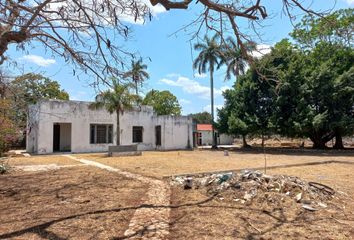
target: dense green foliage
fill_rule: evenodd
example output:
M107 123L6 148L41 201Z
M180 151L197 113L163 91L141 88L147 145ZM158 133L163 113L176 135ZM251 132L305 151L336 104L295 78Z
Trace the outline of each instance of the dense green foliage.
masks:
M325 148L327 142L334 138L336 141L335 148L343 148L342 136L354 134L354 54L352 38L352 29L348 29L353 25L352 9L337 12L324 19L311 19L307 17L296 28L292 34L295 38L295 43L284 40L275 45L270 54L255 62L255 66L247 72L247 74L239 78L232 89L224 93L225 105L219 112L219 129L224 132L242 135L262 135L270 133L274 133L292 137L309 137L313 142L314 148ZM331 27L328 31L321 31L329 24L328 20L333 20Z
M148 92L143 100L143 105L148 105L153 107L155 112L159 115L172 115L177 116L181 115L181 107L176 96L174 96L170 91L164 90L166 91L160 91L156 90L152 90Z
M248 146L245 139L245 135L259 135L263 137L268 134L271 127L271 120L270 122L273 107L274 95L274 88L268 81L263 81L258 73L254 70L249 70L247 74L239 77L233 88L224 92L225 106L218 112L219 120L218 127L219 131L228 133L234 135L243 135L244 147Z
M325 42L333 44L340 44L344 46L353 47L353 40L354 18L354 8L349 8L347 9L342 9L335 12L334 13L322 18L316 18L311 15L305 16L300 23L296 25L294 31L290 34L297 42L301 46L307 48L314 48L318 42Z
M208 112L205 111L203 112L198 113L190 114L188 116L193 118L194 121L198 124L210 124L212 120L211 114Z
M15 144L23 146L25 142L25 133L27 118L27 113L28 105L37 103L40 99L55 99L68 100L69 96L68 93L61 89L59 83L39 74L28 73L18 77L11 81L7 79L6 84L2 78L1 80L2 86L0 94L0 155L4 152L8 150L9 147Z
M56 81L50 79L40 74L27 73L21 76L17 77L10 83L8 96L11 102L12 107L16 113L13 117L13 120L16 125L24 129L26 125L26 119L27 109L28 105L33 104L37 102L42 99L50 99L69 100L69 94L65 91L60 88L60 84Z

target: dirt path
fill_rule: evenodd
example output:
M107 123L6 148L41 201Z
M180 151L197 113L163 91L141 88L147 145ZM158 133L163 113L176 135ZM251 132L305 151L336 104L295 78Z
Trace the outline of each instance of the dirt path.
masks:
M124 235L129 239L167 239L169 231L170 208L166 206L170 205L170 196L171 194L169 185L165 182L124 171L94 161L83 159L70 155L62 155L64 156L82 163L88 165L100 168L109 171L118 173L126 177L134 179L149 184L146 196L143 201L142 207L136 210L129 224L129 228L125 231Z

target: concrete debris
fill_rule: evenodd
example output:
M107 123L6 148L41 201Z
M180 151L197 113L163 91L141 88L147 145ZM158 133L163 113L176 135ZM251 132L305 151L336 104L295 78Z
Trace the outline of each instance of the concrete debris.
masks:
M244 170L239 173L231 172L216 174L198 174L191 176L182 176L172 177L171 181L171 185L176 186L182 186L186 189L197 189L201 188L205 189L207 194L212 195L217 194L219 200L231 201L243 204L249 202L256 201L260 203L264 203L275 205L280 204L285 201L289 201L295 203L299 203L301 207L309 211L315 211L328 206L325 202L331 200L336 192L330 187L319 183L311 182L307 182L295 176L277 175L272 176L264 174L260 171Z
M191 177L187 177L184 181L184 189L192 189L193 185L193 178Z
M301 199L302 197L302 192L299 192L299 193L295 195L295 199L298 203Z
M319 210L315 208L310 205L304 204L303 203L302 208L303 208L310 211L316 211Z

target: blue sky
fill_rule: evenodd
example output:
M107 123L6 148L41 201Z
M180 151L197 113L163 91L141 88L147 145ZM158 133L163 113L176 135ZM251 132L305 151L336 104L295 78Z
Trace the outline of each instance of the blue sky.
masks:
M196 74L192 67L193 59L198 53L191 51L190 37L186 31L173 35L173 33L184 25L190 23L200 10L197 5L192 4L192 10L181 10L163 11L162 7L156 8L156 15L152 21L143 25L135 24L133 28L133 38L124 44L127 49L139 52L148 66L150 78L144 85L142 92L145 93L151 89L168 90L177 96L183 109L183 114L198 112L206 110L210 111L209 80L208 76ZM88 84L84 76L80 76L80 81L72 75L72 66L68 65L61 59L53 56L35 43L32 48L28 48L24 51L17 50L14 45L9 48L8 55L19 63L17 68L9 67L13 76L22 72L37 72L57 81L61 84L62 88L69 92L71 99L92 101L96 93ZM273 17L264 22L259 30L262 36L260 48L272 45L283 38L288 37L288 33L292 31L292 25L288 18L281 13L282 6L280 0L265 0L268 13ZM232 85L234 81L224 82L224 73L222 69L215 74L215 105L220 107L223 103L222 91ZM333 6L333 0L315 0L313 5L314 9L327 9ZM353 7L354 0L338 0L335 9ZM242 25L246 29L247 25Z

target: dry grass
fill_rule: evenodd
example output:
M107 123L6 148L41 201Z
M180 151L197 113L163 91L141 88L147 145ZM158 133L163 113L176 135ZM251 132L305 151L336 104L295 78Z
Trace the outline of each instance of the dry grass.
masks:
M7 162L10 166L29 165L43 165L48 164L67 165L80 164L80 162L70 159L64 156L54 155L47 155L43 156L37 155L33 155L35 156L27 157L10 157L7 161Z
M0 211L0 239L111 239L123 237L124 231L128 228L128 224L137 207L141 204L141 198L145 195L146 185L141 183L104 170L84 166L50 171L29 173L21 172L14 172L0 176L0 200L1 204Z
M230 152L228 156L224 156L223 151L194 150L196 151L182 151L160 152L144 152L142 156L126 157L108 157L104 154L82 154L77 156L82 158L91 159L107 165L148 176L159 177L182 174L214 171L233 170L249 168L260 168L264 166L264 155L259 153L252 153ZM297 164L333 160L350 161L354 161L354 156L340 152L336 154L319 152L303 153L300 152L295 154L266 154L268 166L288 164Z
M286 174L299 176L305 179L325 183L337 189L336 197L329 203L327 208L314 212L310 212L301 208L301 204L297 204L291 199L284 199L283 204L276 206L271 206L263 202L253 202L249 205L233 202L220 201L215 198L209 199L204 189L186 190L179 188L173 188L172 205L171 222L171 239L286 239L354 239L354 205L352 200L354 196L354 166L345 164L325 164L319 166L299 167L269 170L270 174Z

